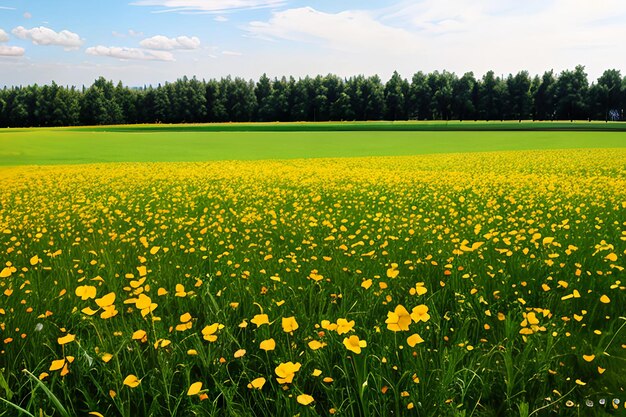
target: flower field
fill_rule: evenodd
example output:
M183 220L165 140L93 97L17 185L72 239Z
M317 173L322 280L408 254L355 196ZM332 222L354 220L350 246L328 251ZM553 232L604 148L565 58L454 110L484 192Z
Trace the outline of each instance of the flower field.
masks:
M389 157L195 163L123 163L43 167L0 168L0 415L108 416L231 415L281 416L308 415L371 416L621 415L626 409L626 149L495 152Z

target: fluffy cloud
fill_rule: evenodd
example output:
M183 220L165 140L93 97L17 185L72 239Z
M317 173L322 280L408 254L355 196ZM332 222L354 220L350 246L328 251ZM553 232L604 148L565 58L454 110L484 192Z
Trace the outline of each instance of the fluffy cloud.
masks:
M337 13L331 13L309 7L295 8L273 12L267 20L250 22L245 28L249 36L272 41L260 46L268 57L264 70L275 68L277 73L298 71L304 73L331 71L349 75L365 71L385 76L395 69L408 77L417 70L430 71L446 69L460 74L473 70L478 77L490 69L502 75L525 69L535 74L551 68L558 72L582 63L586 67L592 80L607 68L623 68L626 63L624 56L614 52L619 50L620 40L626 38L626 3L621 0L601 0L602 7L584 0L529 0L522 2L511 0L405 0L397 2L388 2L383 8L366 10L348 10ZM280 54L300 55L299 49L306 49L310 60L305 54L298 59L289 59L290 64L273 63Z
M141 46L148 49L161 50L187 49L188 50L200 48L200 42L199 38L195 37L179 36L174 38L170 38L160 35L142 40L140 43Z
M30 40L37 45L53 45L62 46L68 50L73 49L78 49L83 43L83 41L78 34L65 30L58 32L43 26L27 29L22 26L18 26L11 31L17 38Z
M130 4L140 6L159 6L165 8L165 11L193 11L217 13L232 10L252 9L272 7L284 4L285 0L138 0Z
M472 69L481 74L492 68L501 73L526 69L533 73L539 73L551 68L558 70L572 68L577 64L585 64L594 72L601 67L622 66L624 61L612 53L618 48L618 40L626 37L626 27L623 23L626 18L626 3L619 0L601 0L598 4L582 0L529 0L522 2L510 0L475 0L470 3L465 0L423 0L418 2L406 1L388 8L387 12L381 19L403 25L425 41L423 53L436 59L438 66L456 71Z
M116 47L108 47L99 45L94 47L87 48L85 52L90 55L97 56L102 56L126 60L171 61L175 60L173 56L170 52L162 51L148 51L136 48Z
M252 21L247 28L249 34L256 37L273 40L281 39L304 42L322 43L323 46L340 51L363 53L372 52L383 52L387 54L395 54L404 55L417 52L420 46L419 38L405 29L386 25L374 18L370 13L363 11L345 11L338 13L325 13L310 7L303 7L273 13L268 22Z
M7 56L11 57L22 56L24 55L24 48L14 46L4 45L0 45L0 56ZM0 43L8 42L9 38L8 34L2 29L0 29Z
M24 54L24 49L20 47L3 45L0 45L0 56L23 56Z

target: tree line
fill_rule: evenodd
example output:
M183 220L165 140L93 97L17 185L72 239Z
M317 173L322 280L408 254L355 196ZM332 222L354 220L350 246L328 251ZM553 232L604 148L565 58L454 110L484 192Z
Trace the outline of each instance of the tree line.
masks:
M133 88L111 82L101 77L88 87L64 87L56 84L7 87L0 90L0 127L57 126L151 123L193 123L216 122L384 120L623 120L626 103L626 80L617 69L607 70L591 85L582 65L572 70L566 70L557 75L553 70L531 77L527 70L501 77L490 71L478 79L471 71L460 76L448 71L427 73L417 72L409 80L396 73L384 84L379 76L358 76L343 78L333 75L300 78L286 77L271 79L264 74L256 81L229 77L207 81L184 77L174 82L162 85Z

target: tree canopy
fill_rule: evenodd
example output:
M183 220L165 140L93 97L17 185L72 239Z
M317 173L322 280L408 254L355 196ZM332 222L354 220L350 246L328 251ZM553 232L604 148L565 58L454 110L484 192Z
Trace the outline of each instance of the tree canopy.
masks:
M230 77L206 80L185 77L162 85L131 88L99 77L89 88L62 87L56 84L7 87L0 90L0 127L57 126L150 123L182 123L280 121L403 120L625 120L626 80L617 69L606 70L595 82L590 84L583 65L556 75L552 70L533 77L526 71L499 77L491 70L478 79L471 71L460 76L448 71L427 73L417 72L408 80L395 71L386 84L377 76L357 76L342 78L332 74L301 78L286 77L270 79L265 73L256 81Z

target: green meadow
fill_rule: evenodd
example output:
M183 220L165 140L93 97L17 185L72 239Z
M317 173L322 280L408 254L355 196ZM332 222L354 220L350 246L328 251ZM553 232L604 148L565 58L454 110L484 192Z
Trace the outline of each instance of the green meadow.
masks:
M336 157L391 156L443 153L544 149L602 148L623 147L626 143L625 125L620 123L580 123L454 122L363 122L357 123L279 123L184 125L150 125L62 128L8 129L0 130L0 165L83 164L101 162L159 162L276 159Z
M219 416L475 417L618 416L626 412L626 274L626 135L621 124L579 123L377 123L160 125L0 130L0 416L50 417Z

